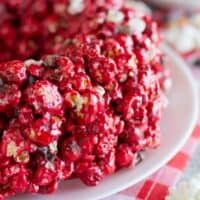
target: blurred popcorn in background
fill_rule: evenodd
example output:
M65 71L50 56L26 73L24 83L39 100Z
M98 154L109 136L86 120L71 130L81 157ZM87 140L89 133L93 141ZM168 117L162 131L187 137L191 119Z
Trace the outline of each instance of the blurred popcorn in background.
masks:
M197 50L200 48L200 13L195 13L194 15L190 16L190 17L185 15L179 16L175 19L171 21L169 21L167 28L164 32L166 40L174 46L179 52L183 53L187 53L192 51Z
M167 42L173 46L183 57L188 63L190 65L194 75L200 86L200 11L198 12L199 11L194 12L185 10L174 10L170 12L169 12L167 17L167 21L163 27L164 38L165 38Z
M192 6L187 9L185 2L182 7L178 7L168 6L167 8L166 4L162 4L163 1L149 0L139 1L127 0L127 5L146 13L152 15L155 20L159 23L160 28L163 33L164 40L168 42L179 54L181 54L186 61L191 67L193 73L200 87L200 10L198 7L197 10L191 9ZM155 4L151 4L152 1L157 3ZM177 0L173 1L177 5ZM170 5L174 4L170 0ZM167 3L167 0L163 2ZM180 1L178 3L180 6Z
M168 197L166 197L166 200L199 200L200 198L200 175L196 175L196 176L187 181L185 181L181 183L176 187L170 189L170 193Z

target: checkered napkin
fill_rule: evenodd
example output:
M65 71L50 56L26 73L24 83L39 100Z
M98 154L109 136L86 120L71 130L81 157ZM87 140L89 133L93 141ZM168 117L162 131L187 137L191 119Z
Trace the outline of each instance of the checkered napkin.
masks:
M200 120L193 132L193 133L185 145L179 153L163 167L145 180L123 191L108 198L104 199L105 200L164 200L166 196L168 193L168 188L176 183L182 175L183 171L188 163L196 148L199 143L200 139Z

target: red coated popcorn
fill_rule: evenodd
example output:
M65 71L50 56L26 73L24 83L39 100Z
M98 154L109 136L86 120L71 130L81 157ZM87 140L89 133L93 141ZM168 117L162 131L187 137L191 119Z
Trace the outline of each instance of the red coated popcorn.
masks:
M57 116L49 116L50 114L48 113L44 115L44 117L31 122L31 126L30 124L24 131L24 134L32 141L41 145L47 146L48 145L57 139L61 134L61 132L60 127L62 123L62 119L61 119Z
M102 171L100 167L93 165L95 166L89 166L79 175L81 180L86 184L89 186L94 186L98 184L103 178L104 176Z
M29 153L33 152L35 148L34 145L31 144L29 140L25 141L22 134L21 135L21 131L18 129L8 128L10 129L5 130L2 137L1 150L2 154L6 156L7 157L13 157L16 162L19 163L24 163L22 164L29 162Z
M21 61L19 61L15 60L17 61L12 61L5 63L1 63L0 70L0 75L2 80L9 83L14 83L18 85L20 85L26 78L26 68L23 62Z
M1 1L0 5L4 9L0 9L1 19L0 41L3 45L0 49L0 60L4 61L0 65L0 200L19 193L35 193L48 194L56 191L60 181L77 178L87 185L95 186L106 176L116 172L125 167L134 167L138 162L138 157L142 151L160 146L160 137L159 122L166 103L164 92L164 85L168 77L165 69L162 65L162 53L159 48L160 38L157 27L150 17L124 6L124 0L98 0L94 2L89 0L67 0L49 1L45 0L33 1L16 1Z
M92 122L97 118L97 114L100 112L102 112L102 107L97 95L92 91L86 91L79 95L75 96L74 99L75 106L74 109L71 114L72 119L81 124L87 124Z
M132 164L134 165L135 164L134 161L134 155L131 149L128 145L124 144L120 144L122 145L119 145L116 151L116 164L120 167L128 166Z
M9 85L5 84L0 87L0 112L3 112L11 108L12 109L13 109L19 104L21 96L21 92L16 85Z
M54 113L59 112L61 111L62 107L63 100L61 95L58 90L57 86L48 81L36 81L36 82L29 86L25 92L25 96L29 105L33 107L36 113L43 114L46 112Z

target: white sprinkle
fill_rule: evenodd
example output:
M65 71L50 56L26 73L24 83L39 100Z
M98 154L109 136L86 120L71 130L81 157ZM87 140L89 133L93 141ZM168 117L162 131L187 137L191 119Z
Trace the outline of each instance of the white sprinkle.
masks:
M119 24L120 22L121 24L124 18L124 14L121 12L117 10L109 10L106 20L109 22L113 22Z
M70 3L68 8L68 12L73 15L75 15L81 13L84 9L84 0L70 0Z

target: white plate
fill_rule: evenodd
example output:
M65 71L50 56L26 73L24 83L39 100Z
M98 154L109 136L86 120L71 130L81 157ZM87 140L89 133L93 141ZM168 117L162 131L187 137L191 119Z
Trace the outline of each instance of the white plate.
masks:
M162 6L173 6L185 8L196 9L200 8L200 1L198 0L147 0L147 2L150 1L148 2L152 2Z
M77 180L72 180L61 184L57 193L48 196L38 195L22 195L12 198L12 200L65 200L63 199L72 200L94 200L103 198L126 188L140 181L150 175L157 170L173 157L183 145L186 141L191 133L194 127L198 117L198 105L197 94L191 74L188 68L184 63L172 50L165 46L163 48L165 52L171 59L173 64L172 65L173 86L169 94L169 99L170 103L169 106L165 112L161 123L162 137L162 145L156 150L146 151L145 160L133 169L125 169L116 173L116 174L109 176L96 187L89 187L85 186Z

